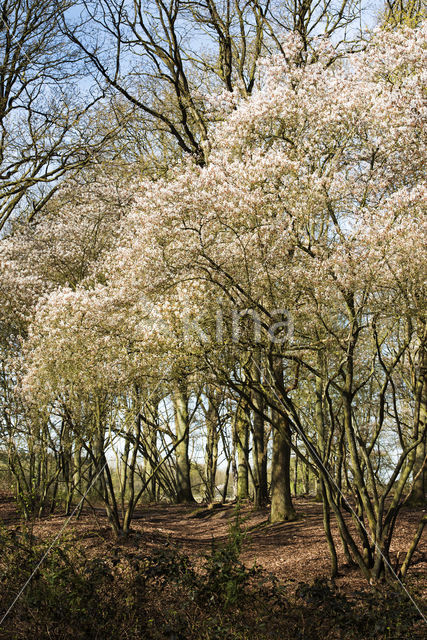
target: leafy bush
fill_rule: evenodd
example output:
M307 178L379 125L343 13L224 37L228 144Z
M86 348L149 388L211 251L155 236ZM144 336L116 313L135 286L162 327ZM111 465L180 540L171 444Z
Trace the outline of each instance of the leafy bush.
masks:
M2 551L0 563L0 594L2 602L11 604L24 585L26 586L4 623L10 639L18 639L31 637L62 640L71 637L77 639L109 637L108 628L126 631L124 638L132 636L126 635L130 622L135 629L142 628L141 621L137 619L140 606L143 602L144 590L143 582L138 574L125 559L120 565L111 559L88 558L76 540L71 537L66 538L49 550L49 545L35 540L31 533L24 529L20 533L9 534L2 532L0 543ZM49 551L38 569L34 572L40 560ZM19 624L13 624L18 618Z
M237 506L234 520L229 528L228 541L222 545L212 543L211 555L205 556L205 561L202 569L203 579L198 581L199 587L197 591L197 597L204 601L220 604L226 609L236 604L250 583L252 578L259 572L256 566L249 569L239 560L246 534L242 527L243 521L238 507Z

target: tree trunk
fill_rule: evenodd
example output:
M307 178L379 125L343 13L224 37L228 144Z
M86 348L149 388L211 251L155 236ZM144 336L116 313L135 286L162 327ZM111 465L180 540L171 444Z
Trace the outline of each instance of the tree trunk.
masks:
M237 458L237 486L236 497L239 501L248 499L249 495L248 468L249 442L249 424L247 408L241 400L238 406L236 412L234 424L234 445Z
M253 460L255 492L255 506L258 507L265 505L268 500L267 469L267 445L265 435L265 428L263 415L264 407L264 400L262 394L257 388L252 391L252 401L254 406L253 417ZM259 384L261 381L260 369L257 364L253 371L254 378Z
M175 450L176 462L176 478L177 492L176 499L178 503L195 502L192 492L190 476L190 463L188 454L189 442L189 430L188 399L185 385L181 384L176 384L173 393L173 399L175 415L175 428L176 432L175 436L178 443Z
M212 397L208 396L208 408L206 414L206 422L207 436L205 454L205 465L206 485L205 500L210 503L214 501L215 497L215 491L216 487L215 483L218 458L218 444L219 440L218 421L218 417L214 401Z
M423 441L417 446L413 471L414 482L409 501L413 506L425 506L426 501L427 481L427 466L426 462L427 448L427 435L425 431L427 423L427 350L424 337L419 351L417 373L415 379L415 408L414 417L416 430L415 437L419 437L424 433Z
M130 439L128 440L129 444L129 449L126 456L126 465L125 474L126 482L123 483L124 491L128 488L129 495L128 500L127 507L124 513L123 522L123 530L124 534L128 534L135 509L142 492L135 493L135 477L137 466L137 458L141 440L142 428L141 405L141 395L139 386L135 384L135 399L134 410L135 414L134 423L134 440L132 450L130 455Z
M273 523L287 521L292 521L296 519L296 513L292 503L291 492L290 467L290 454L291 450L289 445L291 434L287 420L273 410L273 449L271 471L271 501L270 522Z
M288 420L284 415L273 409L272 412L273 434L273 450L271 468L271 501L270 522L275 522L292 521L296 519L296 513L292 502L291 491L291 474L290 463L291 445L291 432ZM276 387L279 393L283 393L283 368L281 358L276 358L273 364L273 371Z

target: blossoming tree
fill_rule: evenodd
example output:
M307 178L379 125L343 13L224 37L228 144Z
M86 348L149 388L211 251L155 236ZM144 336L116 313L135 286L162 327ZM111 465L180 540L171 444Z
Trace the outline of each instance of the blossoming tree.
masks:
M120 242L104 262L105 281L94 286L89 280L74 290L54 292L39 305L27 347L27 385L43 377L45 389L54 381L58 391L72 371L72 385L101 376L105 381L116 384L116 373L145 381L152 375L176 381L175 392L197 374L231 393L250 421L271 425L274 435L271 477L272 521L293 517L289 485L289 462L292 449L317 478L334 575L337 570L337 552L330 524L331 513L335 516L345 553L369 579L376 579L391 569L390 546L398 512L411 487L409 478L422 479L426 428L426 335L423 303L425 251L423 229L426 198L425 172L425 105L426 25L419 28L377 33L364 51L338 60L333 45L321 39L311 65L300 65L298 38L288 38L279 55L266 59L260 86L249 98L235 98L222 123L210 131L209 158L203 167L186 160L165 178L141 183L123 224ZM175 402L184 424L183 433L189 430L182 394ZM413 551L411 546L400 569L405 573ZM197 330L188 336L188 320L197 321ZM378 451L388 449L394 451L384 463ZM240 319L247 328L235 331ZM63 334L64 312L69 325ZM248 449L242 446L242 465Z

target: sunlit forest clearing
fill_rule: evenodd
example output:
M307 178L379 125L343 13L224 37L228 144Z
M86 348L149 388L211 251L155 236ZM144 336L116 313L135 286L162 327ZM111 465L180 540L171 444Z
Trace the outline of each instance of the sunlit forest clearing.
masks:
M419 0L388 0L371 5L355 0L167 0L3 0L0 13L0 638L197 640L425 638L427 441L426 203L427 25L424 3Z

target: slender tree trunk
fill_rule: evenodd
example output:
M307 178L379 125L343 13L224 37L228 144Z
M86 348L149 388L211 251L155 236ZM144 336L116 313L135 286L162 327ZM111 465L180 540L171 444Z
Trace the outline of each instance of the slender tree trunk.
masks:
M83 448L80 443L76 442L74 451L73 456L73 485L79 497L79 505L78 509L76 513L76 517L79 518L81 514L83 507L83 502L85 502L80 499L83 493L83 469L82 471L83 463L82 450Z
M137 457L140 444L142 429L142 425L140 401L140 392L139 387L135 384L135 436L131 454L129 457L129 451L126 457L126 482L124 486L128 488L129 493L127 507L124 514L123 523L123 533L128 534L131 522L139 495L135 495L135 475L137 464Z
M206 422L207 436L205 454L206 491L205 496L206 501L210 503L215 499L215 485L218 456L218 444L219 440L218 419L214 398L208 394L208 408L206 414Z
M415 506L425 506L426 502L427 482L427 435L426 431L427 419L427 348L424 335L419 351L417 361L417 370L415 376L415 409L414 413L415 429L415 437L418 438L424 433L423 441L419 444L416 450L413 471L414 482L409 502Z
M291 496L290 467L290 453L291 451L289 443L291 435L288 423L284 418L275 412L273 412L273 421L274 425L273 436L273 448L271 468L271 501L270 522L274 523L276 522L291 521L296 519L296 513L293 505Z
M248 499L249 495L248 464L249 446L249 422L247 408L242 400L237 407L234 423L234 445L237 458L237 488L236 497L239 501Z
M287 418L276 411L272 409L273 437L273 448L271 468L271 503L270 520L272 523L276 522L291 521L296 519L296 513L293 504L291 494L291 472L290 468L291 446L291 432ZM280 392L283 388L283 371L281 359L279 357L274 364L274 374L277 387Z
M230 472L231 458L229 458L227 462L227 465L225 475L225 479L221 498L221 502L224 503L226 502L228 490Z
M72 466L72 444L70 436L70 426L63 418L61 430L61 456L62 478L64 483L66 495L65 498L65 516L70 514L73 493Z
M255 506L258 507L265 505L268 500L267 467L267 451L265 433L265 428L263 415L264 409L264 399L262 393L257 389L252 390L252 401L254 406L252 426L253 424L253 462L255 490ZM260 384L261 380L260 368L258 359L257 365L253 369L254 380Z
M157 439L158 433L156 428L158 421L158 401L149 401L145 403L144 412L146 416L146 420L144 420L143 432L141 440L143 444L144 468L144 477L150 478L146 490L149 502L155 502L157 499L157 492L160 487L157 478L157 474L153 473L158 463L158 456Z
M153 472L158 461L157 442L157 430L153 428L148 427L145 424L144 431L144 435L143 439L144 445L144 451L147 451L147 455L144 458L144 477L151 478L146 489L149 502L155 502L157 499L157 494L158 482L156 476Z
M331 577L334 578L338 575L338 559L334 540L332 535L330 521L330 506L322 477L319 481L319 486L322 497L323 515L323 524L331 560Z
M308 465L304 465L304 495L307 496L310 492L310 472L309 467ZM307 452L306 450L306 454L307 456Z
M325 438L325 422L323 396L323 386L322 379L318 376L316 376L315 381L316 404L315 405L315 416L317 435L318 449L323 463L325 464L327 456ZM317 501L322 501L326 495L322 490L321 483L317 477L315 480L315 495ZM325 369L324 354L319 351L317 358L319 371L321 371L324 378L325 376Z
M417 547L420 540L425 527L427 524L427 514L424 514L419 523L418 527L407 552L403 563L401 567L399 572L399 576L404 579L411 562L414 553Z
M122 465L120 481L120 499L121 503L122 515L124 516L126 509L126 495L128 487L128 468L130 449L131 444L129 435L132 434L126 434L126 436L123 453L121 461ZM131 429L131 427L128 428Z
M417 448L413 472L414 482L409 501L414 506L419 506L424 507L426 503L427 483L427 465L426 461L427 451L426 440L424 439Z
M192 492L190 476L190 463L188 454L189 444L189 427L188 404L188 399L185 386L182 382L181 384L176 384L173 393L173 399L175 415L175 421L176 439L179 443L176 448L175 452L176 460L176 475L177 493L176 498L178 503L195 502Z
M294 466L293 489L293 493L295 497L298 495L298 468L299 466L298 461L298 457L299 456L295 455L294 462ZM297 441L296 439L295 446L297 446Z

